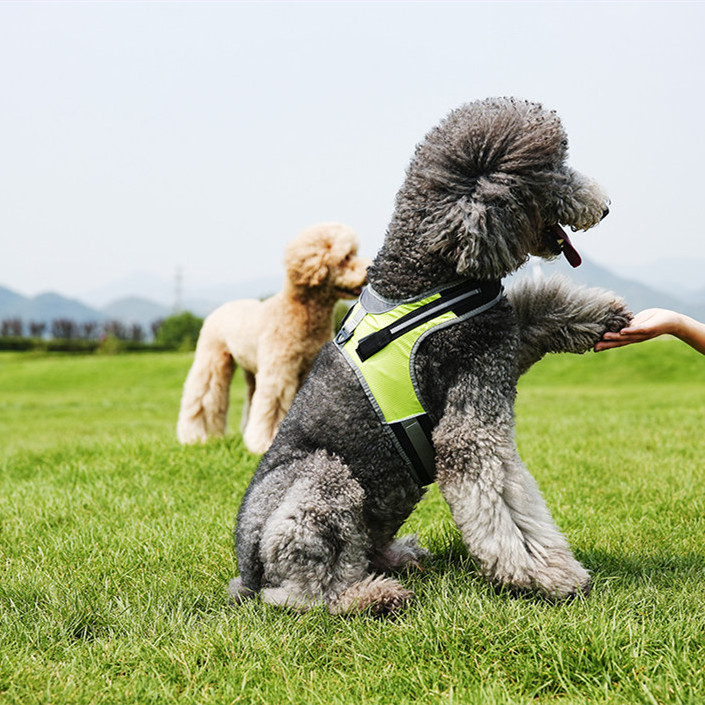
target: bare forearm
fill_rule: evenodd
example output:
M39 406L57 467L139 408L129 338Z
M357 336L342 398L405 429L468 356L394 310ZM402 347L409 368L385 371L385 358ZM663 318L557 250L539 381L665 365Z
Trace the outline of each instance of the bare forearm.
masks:
M679 313L679 320L671 333L701 353L705 355L705 324Z

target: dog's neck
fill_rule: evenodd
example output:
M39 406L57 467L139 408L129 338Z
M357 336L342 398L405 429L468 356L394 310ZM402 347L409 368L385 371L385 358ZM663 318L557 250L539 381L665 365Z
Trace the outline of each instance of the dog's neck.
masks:
M379 294L391 300L399 300L411 298L431 290L441 285L458 279L458 275L454 267L437 256L432 256L418 248L417 252L413 243L408 243L406 247L400 248L398 241L389 247L387 240L368 270L368 281Z
M397 195L396 208L389 226L385 241L368 271L368 280L375 290L385 297L394 300L412 298L458 278L455 264L443 257L437 252L432 252L425 234L424 211L419 211L412 188L410 197L407 191L409 186L405 184Z
M298 319L309 332L321 328L332 328L333 323L333 313L337 298L333 290L325 285L314 287L296 285L287 279L283 288L283 301L288 302L296 308Z

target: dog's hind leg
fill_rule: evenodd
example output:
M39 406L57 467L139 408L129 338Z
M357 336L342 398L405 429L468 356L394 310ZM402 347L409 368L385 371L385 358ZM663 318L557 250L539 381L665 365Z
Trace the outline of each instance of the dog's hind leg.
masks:
M433 434L438 461L437 483L450 508L470 553L476 558L482 571L496 583L517 589L536 589L552 598L563 598L588 589L590 576L574 557L566 540L554 522L535 482L522 463L516 450L510 408L481 419L467 407L462 415L446 414ZM476 404L475 409L483 409L483 404Z
M226 347L221 344L201 344L199 340L193 363L184 385L177 427L177 438L183 444L203 442L210 436L223 436L226 430L229 401L229 393L230 385L235 368L235 362Z
M324 605L334 614L367 611L380 614L394 611L410 599L412 593L401 586L397 581L371 574L368 567L369 541L363 518L364 492L342 463L321 451L305 461L308 465L315 464L315 470L300 477L289 488L262 528L258 551L262 562L261 595L264 602L303 611L317 605ZM257 499L253 497L254 503L248 511L256 510Z
M246 389L241 418L241 431L244 436L249 417L249 413L252 400L256 387L256 377L252 372L243 369L245 382L246 382Z

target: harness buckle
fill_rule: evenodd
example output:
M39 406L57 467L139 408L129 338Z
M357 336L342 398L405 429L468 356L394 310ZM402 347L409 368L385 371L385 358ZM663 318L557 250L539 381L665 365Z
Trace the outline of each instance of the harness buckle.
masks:
M358 300L348 311L342 321L340 329L334 338L335 345L342 346L352 337L357 326L362 320L367 312Z

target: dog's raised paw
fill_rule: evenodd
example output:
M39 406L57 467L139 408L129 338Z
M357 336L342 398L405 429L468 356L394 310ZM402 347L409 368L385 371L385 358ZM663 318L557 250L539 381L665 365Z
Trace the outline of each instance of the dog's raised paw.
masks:
M604 322L605 332L617 332L629 324L633 317L633 313L629 309L624 301L620 298L615 298L609 307L606 318Z

